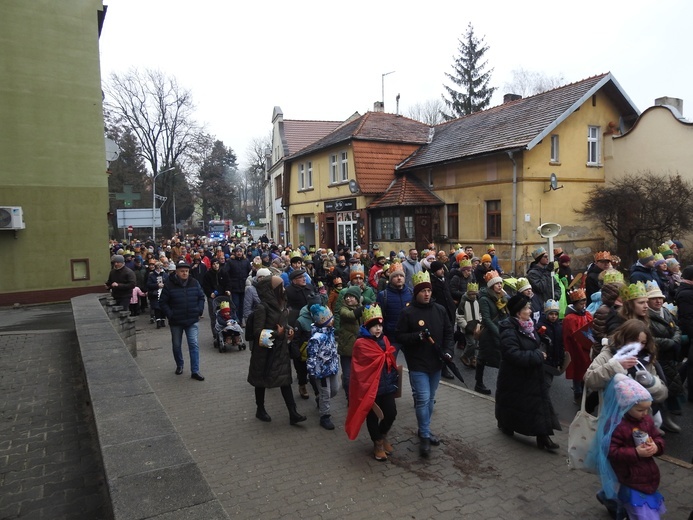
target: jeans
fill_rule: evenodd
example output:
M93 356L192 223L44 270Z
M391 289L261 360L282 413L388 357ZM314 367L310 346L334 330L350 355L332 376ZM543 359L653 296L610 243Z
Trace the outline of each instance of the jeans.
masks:
M191 373L199 373L199 357L198 334L198 322L186 327L177 325L170 325L170 329L172 341L172 347L174 359L176 363L176 367L184 367L184 362L181 346L183 333L185 332L189 350L191 369Z
M430 438L430 423L435 401L435 394L439 384L441 376L441 371L437 371L432 373L410 371L409 377L414 397L416 415L420 437L426 438Z

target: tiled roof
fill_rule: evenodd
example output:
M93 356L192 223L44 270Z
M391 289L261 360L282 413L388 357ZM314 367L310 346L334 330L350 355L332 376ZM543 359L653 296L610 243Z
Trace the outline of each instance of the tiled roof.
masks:
M431 127L423 123L399 115L381 112L369 112L354 120L346 122L336 129L332 133L300 150L290 157L291 160L334 145L353 140L361 140L416 144L420 145L428 142Z
M531 149L602 87L616 105L621 113L630 123L637 118L638 110L609 72L608 73L596 76L549 91L529 97L510 102L445 123L434 127L435 133L431 143L424 146L410 158L397 168L403 170L480 155L519 148Z
M329 134L342 124L342 122L336 121L321 121L299 120L283 120L285 144L284 154L287 156L300 150Z
M367 206L367 210L401 206L414 206L418 205L427 206L439 206L444 205L444 201L424 186L416 177L409 175L397 175L394 182L383 195L375 200Z
M409 156L419 148L420 144L411 144L354 140L352 144L352 148L357 179L361 192L366 195L379 195L384 193L395 177L395 166Z

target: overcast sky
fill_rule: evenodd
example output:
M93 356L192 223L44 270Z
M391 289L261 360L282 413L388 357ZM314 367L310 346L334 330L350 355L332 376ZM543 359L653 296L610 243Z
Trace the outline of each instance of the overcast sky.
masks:
M268 136L274 106L281 106L285 119L344 120L358 110L362 115L381 99L383 74L396 71L384 78L386 111L395 112L395 96L400 93L400 114L411 105L440 97L461 38L469 22L489 46L488 63L493 68L492 85L499 87L492 104L499 104L513 69L523 68L553 76L561 75L567 83L610 71L641 112L653 104L655 97L668 96L684 98L684 115L693 120L693 68L690 63L693 3L688 0L572 1L465 1L353 0L349 2L311 1L145 0L104 0L108 10L100 41L102 77L105 82L112 72L122 73L133 67L158 69L192 92L199 123L236 152L242 167L251 138Z

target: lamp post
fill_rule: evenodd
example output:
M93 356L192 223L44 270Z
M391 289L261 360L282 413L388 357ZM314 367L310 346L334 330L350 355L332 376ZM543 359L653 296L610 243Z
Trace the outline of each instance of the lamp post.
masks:
M152 241L156 244L155 230L156 226L155 214L156 204L156 187L155 182L157 177L162 174L175 169L175 167L172 167L165 170L161 171L154 175L152 185L153 196L152 209Z
M382 97L381 101L383 106L383 112L384 110L384 80L385 76L389 75L397 71L389 71L391 72L383 73L382 76L381 80L382 84Z

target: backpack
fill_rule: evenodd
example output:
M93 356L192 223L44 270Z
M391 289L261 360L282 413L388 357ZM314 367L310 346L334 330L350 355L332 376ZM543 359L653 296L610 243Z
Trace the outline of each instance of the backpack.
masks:
M246 341L254 341L253 335L255 314L259 306L254 310L252 311L246 319L245 326L245 335L244 337ZM262 305L262 303L259 304Z

